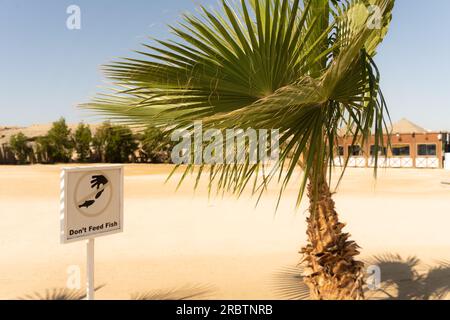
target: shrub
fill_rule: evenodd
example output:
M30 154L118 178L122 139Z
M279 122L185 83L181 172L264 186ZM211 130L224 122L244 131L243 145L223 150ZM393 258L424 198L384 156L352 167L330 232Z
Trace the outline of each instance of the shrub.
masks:
M9 142L12 153L13 152L16 159L19 164L23 164L27 163L29 158L33 157L33 151L31 147L29 146L28 141L28 137L26 137L21 131L17 134L12 136L11 137Z
M145 130L143 134L139 137L142 145L142 150L145 154L148 160L153 163L166 163L170 161L170 153L173 147L173 142L169 139L164 134L161 130L157 128L150 127Z
M96 132L93 139L93 144L96 151L97 159L98 161L112 163L123 163L130 162L130 158L134 157L134 152L138 147L132 132L129 128L124 126L114 125L106 121Z
M89 125L85 125L84 123L80 123L77 128L74 134L73 138L73 142L75 150L77 154L77 160L81 162L86 162L91 156L91 148L90 150L92 139L92 133Z

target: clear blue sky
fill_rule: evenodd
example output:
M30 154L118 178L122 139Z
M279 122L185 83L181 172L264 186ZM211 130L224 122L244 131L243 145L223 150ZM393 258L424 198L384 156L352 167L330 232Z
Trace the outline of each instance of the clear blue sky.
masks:
M197 4L217 4L216 0L130 0L126 1L100 0L43 0L39 1L23 0L0 0L0 99L0 125L29 125L35 123L50 122L64 115L70 123L82 120L95 121L74 106L79 103L88 101L105 81L98 67L117 57L129 55L131 50L140 48L141 42L148 42L147 37L166 38L170 36L166 25L175 23L183 11L193 12ZM388 37L380 48L376 60L382 73L382 86L390 108L393 121L405 117L429 129L450 129L450 37L447 26L450 21L450 0L397 0L392 26ZM75 3L81 8L82 30L71 31L66 28L66 7Z

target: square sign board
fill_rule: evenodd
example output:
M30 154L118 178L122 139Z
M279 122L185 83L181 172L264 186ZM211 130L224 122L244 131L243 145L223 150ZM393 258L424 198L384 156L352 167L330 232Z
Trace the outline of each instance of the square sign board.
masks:
M71 168L64 168L61 174L61 242L66 243L89 239L121 232L123 231L123 166L119 165L112 166L79 167Z

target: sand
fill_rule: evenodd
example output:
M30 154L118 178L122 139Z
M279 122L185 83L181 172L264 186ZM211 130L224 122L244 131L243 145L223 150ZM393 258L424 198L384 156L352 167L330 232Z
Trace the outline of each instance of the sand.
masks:
M11 136L17 134L21 132L29 138L34 138L46 135L52 127L52 122L47 124L34 124L30 126L26 127L12 126L0 126L0 146L4 143L9 143ZM68 128L74 133L77 128L78 124L67 124ZM88 124L93 132L101 125L99 124Z
M277 185L272 186L257 208L253 199L247 193L239 200L229 196L208 199L204 181L196 192L192 191L192 180L188 180L176 193L177 175L169 183L163 184L172 167L167 165L127 165L125 180L125 233L96 239L96 284L105 286L96 292L99 299L128 299L136 293L183 289L194 292L209 288L203 298L220 299L276 299L283 298L274 288L274 275L285 267L294 266L299 260L298 250L305 241L306 202L298 211L294 209L297 178L292 183L283 198L278 213L274 213ZM442 170L419 170L399 169L381 170L376 184L370 169L349 169L335 197L340 218L347 223L346 229L362 248L361 258L367 259L376 254L399 254L403 257L416 256L422 261L419 272L444 260L450 261L450 186L440 182L450 180L450 173ZM43 293L47 289L65 287L70 266L80 266L84 286L85 242L63 245L59 243L59 175L62 165L49 166L0 166L0 299L14 299L36 292ZM450 283L450 278L441 277L442 284Z

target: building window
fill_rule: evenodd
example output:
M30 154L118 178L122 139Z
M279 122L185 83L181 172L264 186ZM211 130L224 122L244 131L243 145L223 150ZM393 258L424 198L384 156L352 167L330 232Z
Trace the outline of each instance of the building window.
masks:
M394 145L392 148L392 152L393 156L410 156L410 146L408 145Z
M437 154L437 148L436 144L418 144L418 156L436 156Z
M359 145L355 145L353 146L349 146L348 148L348 152L349 156L362 156L362 150L360 146Z
M375 154L378 154L378 156L386 156L387 154L387 149L386 147L378 146L378 152L376 152L376 150L375 145L371 145L370 150L370 154L371 156L375 156Z
M343 157L344 155L344 147L342 146L338 146L338 151L337 149L338 155L338 156Z

